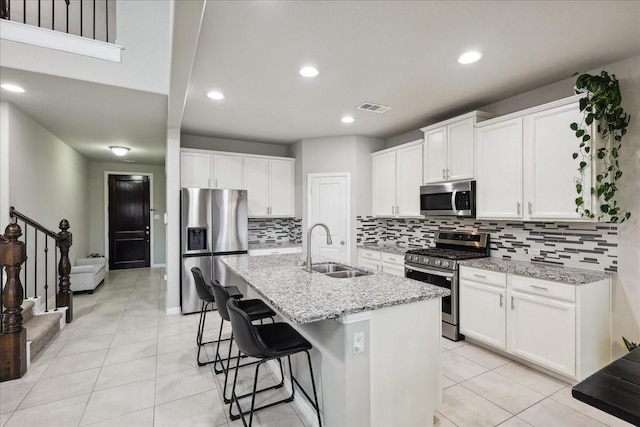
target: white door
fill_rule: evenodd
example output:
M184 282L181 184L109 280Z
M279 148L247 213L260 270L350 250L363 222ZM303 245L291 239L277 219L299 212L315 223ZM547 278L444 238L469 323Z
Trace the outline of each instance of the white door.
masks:
M447 180L455 180L474 177L474 160L473 149L474 127L474 118L469 118L447 126L448 165L449 170L447 176Z
M446 127L442 127L428 132L425 135L424 150L424 181L425 183L445 181L446 163Z
M239 156L213 155L214 188L239 189L245 189L243 182L243 158Z
M186 188L211 188L211 156L208 154L185 152L181 152L181 187Z
M576 180L579 176L578 167L578 160L573 159L572 154L577 151L579 141L567 123L579 122L583 119L577 102L527 116L524 120L525 150L525 190L528 219L579 219L580 215L576 211L575 198L579 196L576 190ZM582 195L584 198L585 208L591 210L590 184L591 170L587 165Z
M396 154L393 152L372 156L372 192L373 216L391 216L395 215L396 196L395 191L395 180L396 176L395 161Z
M245 183L247 191L248 201L248 217L264 217L268 215L269 199L269 161L266 159L246 157L245 160Z
M396 176L395 192L396 196L396 215L403 216L420 216L420 187L422 184L422 144L421 144L396 151L396 164L395 168Z
M269 160L270 198L270 216L294 216L294 194L295 188L294 178L295 166L293 161L281 160Z
M465 335L501 349L506 350L506 311L505 306L506 298L506 289L462 279L460 283L460 324L461 332Z
M475 171L477 183L477 218L523 218L522 193L522 118L517 118L477 129L475 143L476 166Z
M513 354L545 367L572 377L575 375L576 333L575 304L544 297L512 291L509 303L508 317L508 351Z
M317 223L325 223L331 232L332 244L327 246L325 229L321 227L315 227L311 239L311 250L312 254L322 255L343 262L350 262L348 217L349 213L348 196L349 174L308 174L308 210L307 227ZM307 231L303 229L303 236L307 236Z

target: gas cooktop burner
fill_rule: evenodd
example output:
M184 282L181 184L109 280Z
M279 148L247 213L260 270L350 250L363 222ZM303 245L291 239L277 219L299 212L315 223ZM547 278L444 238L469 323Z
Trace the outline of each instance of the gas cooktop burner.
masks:
M468 251L440 248L428 248L422 249L410 250L406 252L408 254L425 256L436 257L454 260L459 260L477 258L486 256L486 255Z

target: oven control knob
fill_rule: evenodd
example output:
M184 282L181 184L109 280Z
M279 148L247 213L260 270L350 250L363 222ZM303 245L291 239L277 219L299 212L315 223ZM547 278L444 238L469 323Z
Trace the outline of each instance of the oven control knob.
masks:
M425 257L423 260L423 261L425 264L429 264L430 263L430 259Z
M417 262L419 258L417 255L414 255L412 259L413 259L414 262Z
M441 262L441 260L436 260L435 263L436 266L440 266Z
M449 262L447 261L443 261L442 264L443 267L449 267Z

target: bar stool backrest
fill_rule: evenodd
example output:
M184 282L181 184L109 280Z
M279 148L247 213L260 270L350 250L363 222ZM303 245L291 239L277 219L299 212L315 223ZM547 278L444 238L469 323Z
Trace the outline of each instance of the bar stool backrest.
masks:
M227 289L223 286L214 278L211 282L214 297L219 315L225 320L228 321L230 320L229 314L227 310L227 302L230 298Z
M194 278L196 291L200 299L207 302L213 302L213 295L211 291L209 286L207 286L205 279L199 267L192 267L191 271Z
M242 353L252 357L264 357L268 352L262 343L256 332L255 327L245 312L239 308L238 302L233 299L229 299L227 303L228 313L229 314L235 342Z

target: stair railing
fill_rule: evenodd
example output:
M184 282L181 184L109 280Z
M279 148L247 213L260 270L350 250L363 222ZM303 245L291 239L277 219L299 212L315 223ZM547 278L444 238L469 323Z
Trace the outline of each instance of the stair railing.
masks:
M70 323L73 319L73 296L70 285L71 263L69 257L69 250L72 245L72 235L69 231L69 223L66 219L62 219L59 224L60 232L56 233L48 229L39 223L18 211L12 206L10 210L10 217L14 219L15 224L19 221L23 222L24 242L26 249L27 260L22 271L22 280L26 294L30 297L38 298L39 290L42 289L44 294L43 299L45 313L49 311L49 280L57 281L58 285L53 311L57 311L61 307L66 307L66 322ZM57 264L57 276L54 270L50 272L49 263L51 256L49 252L50 240L59 250L54 252L54 264ZM39 241L42 246L38 249ZM43 259L42 263L38 262Z
M6 270L6 283L2 279L2 306L4 310L2 314L0 338L0 382L20 378L26 373L27 363L26 331L23 327L23 321L21 304L24 296L22 284L20 278L20 272L22 265L26 260L26 245L18 240L22 234L20 226L15 223L7 225L4 236L0 235L0 273ZM0 278L5 279L1 273Z
M89 2L85 0L0 0L0 18L48 29L64 32L107 42L112 42L115 29L114 22L115 0L93 0ZM64 19L58 18L56 12L64 15ZM89 10L84 10L84 2L89 3L87 6ZM111 14L112 22L108 21Z

